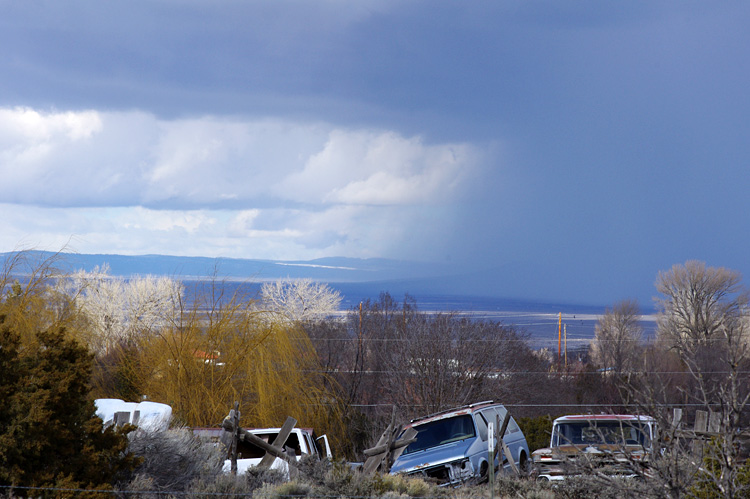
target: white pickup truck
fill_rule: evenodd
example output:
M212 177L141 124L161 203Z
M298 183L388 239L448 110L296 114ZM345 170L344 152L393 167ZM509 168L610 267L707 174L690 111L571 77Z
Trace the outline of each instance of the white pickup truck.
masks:
M318 438L312 429L300 428L294 428L291 432L284 445L298 460L305 456L311 455L321 459L332 457L330 446L326 434ZM258 446L246 441L239 441L238 450L237 470L240 474L246 472L248 468L258 465L266 452ZM280 428L255 428L246 430L270 444L274 442L280 431ZM194 428L193 432L198 436L218 443L226 432L222 429L208 428ZM272 469L279 469L288 476L289 472L288 465L283 459L275 458L271 466ZM228 459L224 462L224 471L229 472L232 462Z

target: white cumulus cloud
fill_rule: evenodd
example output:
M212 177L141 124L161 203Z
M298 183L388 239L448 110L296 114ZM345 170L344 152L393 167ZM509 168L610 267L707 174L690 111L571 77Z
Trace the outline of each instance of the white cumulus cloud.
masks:
M437 209L459 200L479 163L480 149L467 143L427 143L421 136L407 137L390 130L348 129L329 124L273 119L229 118L212 116L165 120L144 112L44 111L23 108L0 108L0 198L13 214L3 244L7 248L34 237L44 245L76 238L87 252L163 253L294 259L331 255L380 256L409 236L433 214L436 235L446 222Z
M464 144L425 145L420 137L406 138L393 132L381 131L357 131L333 130L322 150L309 158L303 169L288 176L277 187L280 196L299 193L300 198L308 202L353 204L399 205L428 203L451 196L466 171L476 166L471 146Z

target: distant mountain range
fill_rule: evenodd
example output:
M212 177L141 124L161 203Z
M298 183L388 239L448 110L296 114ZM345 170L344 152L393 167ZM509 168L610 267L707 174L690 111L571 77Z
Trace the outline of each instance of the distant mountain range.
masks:
M87 254L61 253L55 265L63 271L91 270L107 265L112 276L132 277L138 275L167 275L183 281L203 280L215 276L219 279L259 287L261 282L273 280L307 278L326 283L343 294L342 308L348 309L367 299L376 300L382 292L389 292L398 302L407 294L415 298L420 310L458 311L523 327L535 336L557 335L559 313L581 337L589 338L593 336L593 326L599 314L604 313L604 307L595 305L548 303L494 295L487 283L493 277L478 273L462 274L446 265L384 259L324 258L306 261L280 261L270 260L144 255ZM55 253L34 251L31 255L40 259L52 257ZM6 260L12 253L0 253L0 259Z
M420 279L439 276L447 270L433 264L383 259L325 258L306 261L294 261L171 256L163 255L136 255L62 253L57 266L66 271L85 270L89 271L107 264L111 275L129 277L139 275L167 275L184 280L204 279L214 276L231 280L242 280L263 281L285 279L309 278L317 281L346 283ZM41 259L52 257L54 252L30 251L31 256ZM0 258L6 259L13 253L0 253Z
M135 255L63 253L58 255L57 267L64 271L71 272L82 269L88 271L107 265L112 276L130 277L140 275L166 275L185 281L206 279L214 276L223 280L254 283L266 281L306 278L327 283L336 288L345 288L352 299L377 298L380 292L388 292L395 296L402 296L407 293L415 297L440 297L441 301L452 301L458 304L473 299L484 301L488 300L510 302L516 307L538 310L559 306L496 295L488 290L486 273L461 273L447 265L377 258L369 259L334 257L303 261L294 261L171 256L167 255ZM56 253L40 251L29 251L30 255L36 259L52 258ZM0 259L5 260L14 253L0 253Z

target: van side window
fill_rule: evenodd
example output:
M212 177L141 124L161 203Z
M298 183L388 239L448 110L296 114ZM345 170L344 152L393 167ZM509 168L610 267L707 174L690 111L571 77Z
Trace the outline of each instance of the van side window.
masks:
M482 441L486 441L488 437L488 427L486 419L482 413L476 413L475 421L479 435Z
M496 407L486 411L486 417L491 418L492 421L499 421L495 424L501 425L507 413L507 409L503 407ZM520 431L520 429L512 416L509 421L508 426L506 430L506 435ZM497 414L497 420L495 419ZM499 427L496 429L499 431Z
M508 434L520 431L520 429L518 425L513 417L511 417L508 425L507 432Z
M500 427L498 426L501 425L504 418L505 412L502 408L494 407L483 411L486 419L494 424L495 424L495 431L499 431Z

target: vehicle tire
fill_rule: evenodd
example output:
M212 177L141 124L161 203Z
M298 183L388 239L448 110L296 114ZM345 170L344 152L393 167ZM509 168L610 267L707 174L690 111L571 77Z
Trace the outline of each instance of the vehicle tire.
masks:
M482 462L480 466L480 471L478 481L480 483L484 483L488 481L489 476L488 469L489 471L489 466L487 462Z
M519 469L521 476L527 476L530 474L531 468L529 460L525 452L522 450L519 460Z

